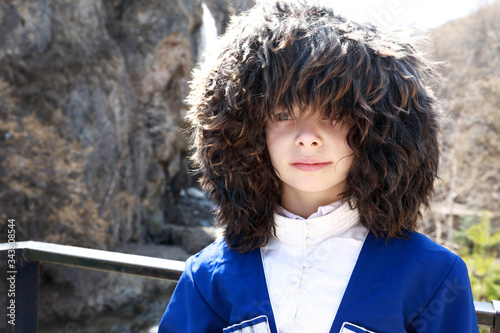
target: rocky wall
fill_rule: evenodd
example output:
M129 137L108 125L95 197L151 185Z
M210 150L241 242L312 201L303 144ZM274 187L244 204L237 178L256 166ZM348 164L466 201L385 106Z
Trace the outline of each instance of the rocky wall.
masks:
M172 246L174 258L182 259L213 239L213 235L204 222L197 225L178 205L186 197L184 190L195 183L188 174L185 156L186 136L180 132L185 111L184 101L191 70L198 59L203 29L203 10L201 0L154 0L142 1L120 0L18 0L0 3L0 234L6 240L6 219L16 218L17 241L33 240L120 251L132 243L142 245L137 253L155 253L163 258L168 256L167 246ZM40 322L68 316L79 319L83 305L99 311L106 308L116 297L115 289L108 288L107 297L99 296L99 282L110 278L97 272L85 272L42 265ZM216 21L218 32L222 33L231 13L249 8L250 1L211 0L206 2ZM155 246L145 243L161 243L158 251L148 251ZM120 297L122 303L128 297Z

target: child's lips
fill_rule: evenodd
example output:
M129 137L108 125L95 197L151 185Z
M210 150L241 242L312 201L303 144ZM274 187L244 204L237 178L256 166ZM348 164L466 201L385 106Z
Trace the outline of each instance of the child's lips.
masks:
M308 172L312 172L320 170L325 167L331 164L331 162L308 161L297 161L293 163L292 162L292 166L302 171Z

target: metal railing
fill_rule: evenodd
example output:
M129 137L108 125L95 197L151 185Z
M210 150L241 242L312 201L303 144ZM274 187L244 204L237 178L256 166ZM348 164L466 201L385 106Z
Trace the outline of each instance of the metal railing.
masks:
M8 243L0 243L0 252L3 258L15 260L15 267L8 265L12 262L7 261L7 277L11 275L15 276L15 325L7 324L8 332L25 333L37 332L38 292L39 263L44 262L105 271L132 274L145 277L177 281L184 270L184 262L137 255L106 251L62 245L31 241L15 243L15 247ZM494 301L490 303L474 301L478 325L489 327L492 333L500 333L500 301ZM9 309L7 309L7 317L9 314ZM9 290L9 282L6 289Z

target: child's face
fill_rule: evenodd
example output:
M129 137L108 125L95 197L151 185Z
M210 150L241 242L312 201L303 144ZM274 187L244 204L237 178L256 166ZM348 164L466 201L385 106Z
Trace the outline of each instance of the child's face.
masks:
M266 142L272 163L282 183L282 201L286 198L292 198L296 201L302 198L308 200L312 196L318 198L320 205L329 204L341 198L337 195L347 190L346 177L353 164L352 151L347 144L346 137L349 127L342 122L332 122L326 119L318 112L308 116L302 116L296 109L294 119L290 119L285 112L278 120L268 121L266 125Z

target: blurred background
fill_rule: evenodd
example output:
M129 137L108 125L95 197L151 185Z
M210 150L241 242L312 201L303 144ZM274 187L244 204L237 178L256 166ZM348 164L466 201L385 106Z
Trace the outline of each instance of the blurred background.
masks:
M213 240L217 231L212 226L211 206L197 186L195 175L191 175L186 157L187 134L181 131L186 108L184 102L192 69L224 31L230 16L248 9L255 3L251 0L18 0L0 3L0 242L7 242L7 219L16 219L16 241L33 240L181 260L197 252ZM409 25L430 37L423 47L429 58L441 62L439 70L445 80L433 84L442 108L442 159L437 191L430 211L425 212L420 231L463 257L468 264L475 300L500 299L500 23L500 1L428 1L390 0L339 2L322 0L356 20L372 22L383 29ZM39 326L41 332L144 332L155 331L175 284L165 281L45 264L41 264ZM1 311L0 330L5 326L5 315ZM5 273L5 262L0 262L0 270ZM2 277L0 289L5 291L5 281ZM0 308L4 309L5 297L1 297Z

